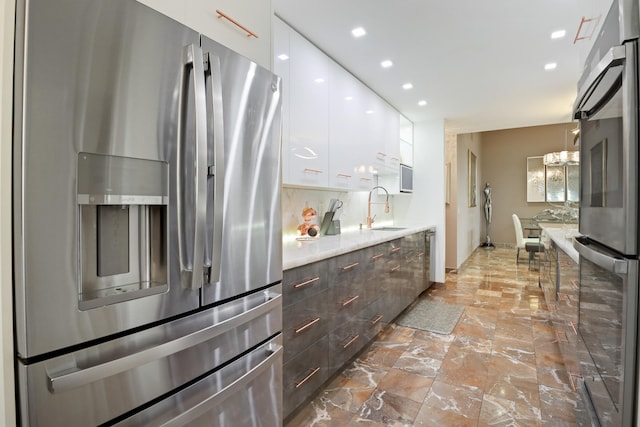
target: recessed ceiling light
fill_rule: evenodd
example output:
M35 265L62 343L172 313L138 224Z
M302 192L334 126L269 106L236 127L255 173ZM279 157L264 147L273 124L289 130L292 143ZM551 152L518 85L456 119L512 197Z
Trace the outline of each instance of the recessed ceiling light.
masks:
M406 83L402 85L402 87L404 90L408 90L413 88L413 85L410 83Z
M380 63L380 65L384 68L388 68L392 66L393 64L391 60L385 60Z
M555 63L547 63L546 65L545 63L544 69L548 71L551 70L555 69L557 66L557 64Z
M346 101L350 101L353 100L353 97L351 96L347 96L344 98Z
M289 56L285 54L281 54L277 56L277 58L283 61L288 60L289 58Z
M351 31L353 36L357 38L366 35L366 33L365 29L361 27L356 27L358 28L355 28Z
M552 39L556 39L563 38L566 34L566 30L560 30L552 32L551 37Z
M425 100L420 100L418 103L419 106L425 106L427 105L427 101Z
M317 83L324 83L325 81L325 79L320 77L318 79L317 77L314 81Z
M368 114L372 114L375 112L372 110L366 110L365 113Z

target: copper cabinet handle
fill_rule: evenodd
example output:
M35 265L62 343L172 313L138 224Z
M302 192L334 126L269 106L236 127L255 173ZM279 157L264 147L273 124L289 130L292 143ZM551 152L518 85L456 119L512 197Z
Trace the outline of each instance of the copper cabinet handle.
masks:
M575 323L573 321L569 321L569 323L575 335L577 335L577 329Z
M247 37L252 37L258 38L258 35L248 29L242 25L232 18L217 9L216 12L219 15L218 18L224 18L240 28L247 33Z
M307 173L305 172L318 173L322 173L323 171L321 170L308 168L304 168L304 172Z
M300 283L293 285L293 287L297 289L298 288L306 286L320 280L320 277L317 277L310 279Z
M582 375L571 372L570 371L569 376L571 386L574 392L577 391L577 388L574 378L583 378Z
M371 260L374 260L379 259L379 258L384 256L384 253L381 253L371 256Z
M384 316L381 314L376 317L376 318L371 321L371 324L372 326L376 324L381 320L382 320Z
M300 381L295 384L295 388L299 388L300 387L306 382L314 376L320 369L320 367L317 367L311 371L307 376Z
M357 300L359 297L359 295L356 295L354 296L343 302L342 301L342 306L345 307L350 304Z
M348 174L342 173L337 173L336 175L337 177L346 178L351 178L352 176Z
M401 248L402 247L395 247L391 249L392 254L394 252L395 252L399 251Z
M295 330L295 334L296 334L300 333L309 328L320 321L322 319L319 317L316 318L310 321L304 325L296 329Z
M341 267L344 271L348 270L359 265L359 262L355 262L346 266Z
M387 154L382 152L377 152L377 156L386 157L387 157Z
M355 341L359 339L359 335L354 335L356 336L352 336L352 337L348 342L343 345L343 349L345 349L355 342Z
M401 266L399 265L394 266L393 269L392 267L390 271L393 272L394 272L400 269Z
M570 281L570 282L574 289L579 289L578 281L574 279L573 279L571 280Z
M361 181L365 181L367 182L372 180L371 178L361 177L360 179Z

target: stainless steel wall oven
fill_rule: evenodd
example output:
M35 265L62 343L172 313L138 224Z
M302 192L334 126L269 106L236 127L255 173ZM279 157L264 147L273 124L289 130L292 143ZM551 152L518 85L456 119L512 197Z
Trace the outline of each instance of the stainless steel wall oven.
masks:
M581 236L573 244L580 254L579 335L578 355L582 377L580 392L586 409L578 414L588 415L578 423L605 426L630 426L636 423L638 408L637 350L638 338L638 54L638 37L640 30L637 1L614 0L587 60L584 73L578 84L578 95L574 108L574 117L580 120L580 208L579 229Z

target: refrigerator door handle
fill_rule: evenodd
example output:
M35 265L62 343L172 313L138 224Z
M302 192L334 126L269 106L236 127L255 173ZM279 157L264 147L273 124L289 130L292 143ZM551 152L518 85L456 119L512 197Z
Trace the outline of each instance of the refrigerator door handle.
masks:
M626 56L626 50L624 45L614 46L607 52L589 75L583 85L579 88L579 92L575 102L573 110L575 119L585 119L589 117L589 109L587 106L589 99L593 94L596 88L603 79L609 70L624 63Z
M210 340L220 335L268 313L282 305L282 295L268 293L268 300L257 306L242 313L208 327L186 335L176 339L132 354L83 369L77 368L69 370L67 366L60 374L47 373L48 386L50 393L59 393L96 382L160 359L167 357Z
M574 247L582 258L583 257L607 271L619 275L627 275L629 267L629 263L627 259L610 256L592 248L591 245L587 239L583 237L576 237L574 241Z
M210 91L212 103L211 107L212 113L213 147L213 165L209 167L209 175L214 182L212 195L213 201L213 226L212 235L208 237L211 243L211 265L208 280L208 284L214 284L220 280L220 274L224 202L224 181L225 167L224 132L221 67L219 57L211 53L205 53L209 65L208 72L210 83Z
M181 155L185 147L185 105L187 98L185 93L188 87L188 69L192 68L195 111L195 131L194 162L192 168L194 189L193 206L194 223L193 244L192 260L189 260L186 252L184 231L185 225L185 207L182 201L182 195L176 194L178 230L178 245L182 282L183 287L194 289L201 288L203 279L204 242L203 233L206 217L206 195L207 161L206 155L207 143L206 98L204 75L204 60L201 48L192 44L185 47L183 54L182 82L180 97L178 117L178 137L177 186L178 192L184 192L184 187L182 183L183 174L190 172L182 170L185 162Z
M250 382L259 376L273 365L274 361L281 356L283 349L282 345L272 343L269 350L271 354L253 369L249 371L223 389L188 409L178 416L160 425L163 427L177 427L186 425L221 404L230 397L247 389Z

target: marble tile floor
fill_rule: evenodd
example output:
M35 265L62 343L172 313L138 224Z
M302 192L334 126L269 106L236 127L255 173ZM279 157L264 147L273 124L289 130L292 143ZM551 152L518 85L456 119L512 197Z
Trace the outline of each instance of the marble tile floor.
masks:
M562 357L538 280L538 271L529 271L527 258L516 264L515 249L507 248L486 249L478 248L458 271L447 274L445 283L434 285L420 297L466 307L451 335L442 335L397 325L392 323L309 403L296 412L286 423L286 427L311 426L541 426L575 426L576 397L563 365Z

